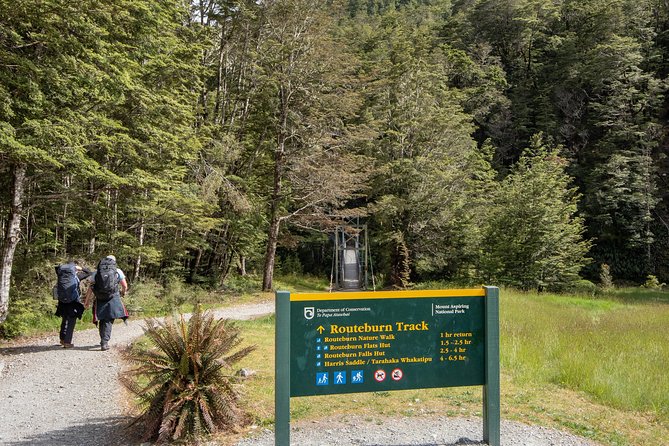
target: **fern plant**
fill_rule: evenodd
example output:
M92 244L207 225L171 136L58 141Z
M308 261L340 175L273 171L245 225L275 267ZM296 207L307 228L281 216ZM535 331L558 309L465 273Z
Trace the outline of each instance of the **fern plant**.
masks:
M194 438L221 431L233 431L248 421L246 413L240 408L240 397L235 388L237 378L231 373L233 365L254 350L255 346L239 348L242 341L239 328L227 320L216 320L211 313L203 313L198 307L188 321L183 314L161 322L153 319L148 320L145 333L152 347L147 350L135 350L129 354L129 360L136 366L121 378L124 385L140 400L143 411L136 421L144 428L144 440L155 440L159 443Z

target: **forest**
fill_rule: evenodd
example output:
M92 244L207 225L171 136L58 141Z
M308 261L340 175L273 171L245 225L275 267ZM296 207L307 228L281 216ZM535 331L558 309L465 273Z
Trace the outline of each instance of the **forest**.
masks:
M669 281L669 220L666 77L669 72L669 4L658 0L84 0L0 1L0 321L5 320L15 301L29 298L36 285L53 280L53 265L71 258L93 262L113 252L132 281L172 279L215 289L235 275L258 275L264 290L271 290L276 272L328 276L332 270L333 228L354 220L367 224L375 276L380 285L403 288L428 280L557 291L599 282L604 272L620 284Z

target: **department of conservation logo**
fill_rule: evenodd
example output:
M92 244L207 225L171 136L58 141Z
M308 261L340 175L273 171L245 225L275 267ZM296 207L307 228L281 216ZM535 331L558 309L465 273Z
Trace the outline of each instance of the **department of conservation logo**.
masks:
M313 318L315 313L315 311L314 307L305 307L304 310L304 315L305 319L309 320Z

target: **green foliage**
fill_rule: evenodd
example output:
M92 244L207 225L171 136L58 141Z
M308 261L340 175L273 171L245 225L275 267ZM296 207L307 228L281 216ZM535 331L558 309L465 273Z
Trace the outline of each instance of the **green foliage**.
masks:
M561 289L578 280L580 270L587 262L588 242L583 239L584 228L582 219L576 216L578 194L570 185L571 179L565 173L565 161L556 154L547 150L539 135L509 176L502 181L494 199L494 205L487 219L484 240L485 250L481 264L481 271L489 283L502 283L526 289Z
M661 283L655 275L648 275L646 280L644 284L643 285L644 288L653 289L661 289L667 285L665 283Z
M471 96L449 85L461 83L453 65L457 63L466 64L466 56L449 48L442 48L433 31L443 24L435 11L445 6L440 3L434 9L415 7L386 11L352 29L350 40L357 42L359 55L366 72L384 81L370 82L365 95L366 119L369 126L374 126L378 136L360 145L363 151L374 158L376 167L371 180L372 187L369 194L370 230L372 240L380 247L375 249L376 271L384 274L392 285L406 288L416 275L422 278L446 274L453 276L466 269L467 257L466 250L476 243L477 224L471 219L478 209L467 205L487 190L484 181L476 183L470 179L477 175L475 161L477 150L471 135L474 129L471 116L463 111ZM486 107L481 100L476 107Z
M224 291L239 295L244 294L251 293L260 289L261 279L256 275L248 274L244 276L235 274L230 274L226 279L222 286Z
M588 296L592 297L599 293L600 290L598 288L594 283L588 280L580 279L569 283L568 285L562 287L562 291L572 294L582 296Z
M47 331L58 326L60 319L54 316L56 303L52 298L50 289L42 289L38 290L33 290L31 294L24 294L20 297L14 298L11 304L9 316L6 320L0 327L0 338L9 339L24 335L28 335L36 332Z
M0 227L7 228L13 208L12 173L26 167L19 245L11 284L23 290L32 279L28 273L45 258L76 256L92 260L112 251L132 281L188 282L216 289L239 272L272 271L275 249L285 261L301 251L306 230L326 234L346 215L367 218L376 273L399 286L422 280L450 280L471 283L493 280L520 286L560 288L583 277L602 282L598 265L606 262L617 281L643 283L650 273L667 283L669 196L663 184L668 168L664 146L669 10L661 1L607 0L546 2L538 0L424 1L360 1L323 4L313 0L257 2L98 1L30 0L0 4L0 153ZM542 134L547 147L559 147L559 166L571 179L567 185L521 150L536 145L536 134ZM283 261L287 272L330 270L323 256L300 257L301 265ZM156 307L178 307L180 293L175 288ZM582 239L592 240L592 267L585 267ZM321 253L329 249L328 237L320 237ZM501 225L491 230L488 215ZM559 190L554 198L545 190Z
M277 262L277 268L280 273L284 275L299 275L303 273L303 268L299 259L296 254L290 254L283 259L279 262Z
M599 274L601 288L605 290L609 290L614 287L613 278L612 278L609 265L603 262L600 267L600 276Z
M235 388L236 380L232 375L234 365L254 350L253 346L241 348L240 330L227 320L215 320L212 314L203 312L197 306L188 322L182 314L162 322L148 320L146 334L152 347L147 350L133 350L128 357L137 366L121 379L126 387L141 401L143 413L135 420L144 427L144 437L162 443L177 440L198 439L204 435L226 430L233 430L249 420L240 407L240 396Z

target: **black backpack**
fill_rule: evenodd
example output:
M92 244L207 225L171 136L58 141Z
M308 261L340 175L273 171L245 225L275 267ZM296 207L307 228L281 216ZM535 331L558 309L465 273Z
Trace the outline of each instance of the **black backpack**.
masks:
M97 272L94 281L93 290L97 299L103 301L112 299L119 291L118 285L119 283L117 271L117 265L115 260L106 257L99 261L97 268Z
M79 289L79 280L77 276L77 272L76 265L72 263L64 264L55 267L57 277L57 281L55 294L59 302L66 303L70 303L78 300L80 296Z

